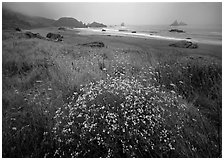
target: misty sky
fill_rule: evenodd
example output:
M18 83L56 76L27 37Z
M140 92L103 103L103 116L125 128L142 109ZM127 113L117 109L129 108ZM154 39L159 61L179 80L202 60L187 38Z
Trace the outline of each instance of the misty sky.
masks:
M122 21L126 24L139 25L151 25L169 24L176 20L180 20L189 24L197 24L202 25L211 24L220 25L222 22L222 6L221 2L209 3L200 2L198 3L192 2L182 3L170 3L166 2L156 3L150 2L138 3L134 2L130 3L123 3L119 2L113 3L88 2L84 3L79 2L73 3L62 3L58 2L38 3L30 2L32 3L3 3L3 7L7 7L15 11L23 13L28 15L35 16L40 16L48 18L57 19L61 17L73 17L85 23L89 23L95 21L103 23L108 25L113 24L121 24Z

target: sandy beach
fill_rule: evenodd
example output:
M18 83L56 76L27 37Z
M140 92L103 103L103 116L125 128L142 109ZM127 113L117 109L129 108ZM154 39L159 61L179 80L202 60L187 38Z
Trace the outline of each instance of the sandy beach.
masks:
M113 34L104 32L98 33L100 32L95 32L88 29L78 29L63 31L58 31L57 28L46 28L44 29L35 29L31 30L31 31L42 34L43 36L47 36L45 35L50 32L54 32L62 34L65 38L63 43L74 44L78 44L87 43L93 41L100 41L104 42L107 46L112 46L120 48L127 46L127 45L132 47L134 46L145 51L153 50L155 52L159 52L165 54L171 52L180 52L181 54L190 55L196 55L207 56L216 57L221 60L222 54L222 45L214 44L210 44L200 43L199 41L199 46L197 49L177 48L170 47L169 44L174 43L178 40L165 39L153 37L149 38L137 37L128 36L123 34ZM133 34L135 33L131 33L129 34Z

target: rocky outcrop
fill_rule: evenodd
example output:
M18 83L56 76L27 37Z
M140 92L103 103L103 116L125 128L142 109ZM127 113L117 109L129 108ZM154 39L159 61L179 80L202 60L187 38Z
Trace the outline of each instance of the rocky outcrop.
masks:
M105 46L103 42L93 42L89 43L81 44L82 46L93 47L99 47L100 48Z
M86 25L89 27L95 27L93 28L100 27L108 27L102 23L94 22L93 23Z
M181 41L168 45L172 47L185 48L195 49L199 47L198 46L197 44L190 41L182 40L184 41Z
M61 26L65 27L80 28L86 28L86 25L82 23L82 22L70 17L63 17L61 18L55 22L54 23L53 25L59 27L63 27Z
M46 37L50 40L57 41L62 41L63 37L62 35L53 33L48 33Z

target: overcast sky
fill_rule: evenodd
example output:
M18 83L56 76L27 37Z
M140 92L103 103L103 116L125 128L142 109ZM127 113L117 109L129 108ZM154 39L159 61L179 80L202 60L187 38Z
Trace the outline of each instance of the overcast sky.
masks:
M4 8L6 6L14 11L21 12L28 15L36 16L40 16L48 18L58 19L61 17L73 17L77 19L86 23L92 22L94 21L101 22L108 25L113 24L120 24L122 21L126 24L142 25L153 24L169 24L176 20L180 20L189 24L197 24L201 25L212 24L222 24L222 6L221 2L209 3L200 2L198 3L193 2L179 3L162 2L160 3L147 2L141 3L124 3L119 2L113 3L107 3L97 2L93 3L88 2L84 3L79 2L71 3L47 2L49 3L37 3L33 2L29 3L21 3L3 3Z

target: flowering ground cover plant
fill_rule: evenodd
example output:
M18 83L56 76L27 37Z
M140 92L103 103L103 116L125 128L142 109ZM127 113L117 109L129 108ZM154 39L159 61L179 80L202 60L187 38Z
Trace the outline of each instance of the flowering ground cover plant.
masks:
M186 153L192 156L202 149L195 141L189 140L186 141L187 144L179 144L181 139L191 135L185 135L189 125L194 126L200 120L201 116L198 111L181 99L183 98L174 92L170 92L164 91L151 85L145 87L135 78L112 77L108 76L106 80L101 80L97 82L86 85L81 89L83 93L78 95L77 91L70 97L71 101L67 104L57 110L55 116L56 122L53 131L54 137L59 148L55 151L55 156L62 157L168 157L173 156L178 157L182 155L181 148L185 148ZM201 134L201 127L195 131L191 131L192 134ZM194 112L189 113L193 108Z

